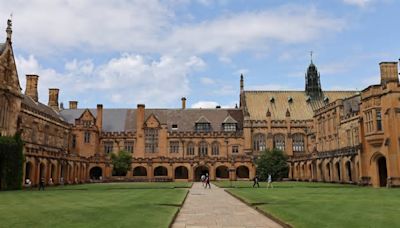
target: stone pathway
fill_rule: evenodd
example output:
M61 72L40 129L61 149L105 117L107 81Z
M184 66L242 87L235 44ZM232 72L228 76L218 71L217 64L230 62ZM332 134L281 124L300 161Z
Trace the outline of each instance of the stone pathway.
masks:
M201 183L194 183L185 202L178 215L172 227L175 228L189 228L234 227L252 228L257 227L271 227L269 228L281 227L280 225L230 195L222 189L212 185L212 189L204 189Z

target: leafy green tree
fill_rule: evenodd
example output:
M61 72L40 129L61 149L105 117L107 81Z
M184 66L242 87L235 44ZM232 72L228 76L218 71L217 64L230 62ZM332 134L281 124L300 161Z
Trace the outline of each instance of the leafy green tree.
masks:
M111 158L113 165L113 175L116 176L125 176L130 169L131 167L132 156L129 152L121 150L118 154L111 153Z
M284 178L288 176L288 171L287 158L286 154L282 151L278 149L274 149L270 150L268 149L264 151L263 151L256 161L256 167L257 174L261 180L267 180L268 176L268 174L272 174L271 175L274 180Z

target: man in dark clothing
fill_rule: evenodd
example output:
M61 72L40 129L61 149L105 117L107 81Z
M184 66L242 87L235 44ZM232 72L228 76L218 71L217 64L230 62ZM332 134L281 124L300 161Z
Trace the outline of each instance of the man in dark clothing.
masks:
M45 179L42 177L39 184L39 191L42 189L44 192L45 184Z
M211 190L210 179L210 178L208 174L206 174L206 178L205 182L206 182L205 188L207 188L207 185Z
M257 184L258 189L260 187L259 184L259 179L257 175L253 178L253 189Z

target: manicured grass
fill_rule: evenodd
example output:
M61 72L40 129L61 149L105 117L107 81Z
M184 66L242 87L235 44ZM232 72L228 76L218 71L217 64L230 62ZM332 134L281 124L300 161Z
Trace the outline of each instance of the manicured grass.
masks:
M260 209L295 227L400 227L400 189L390 189L382 188L378 189L367 187L361 187L349 185L296 182L275 182L273 190L265 188L266 183L261 183L261 188L252 188L252 182L241 181L233 183L234 188L227 189L228 191L250 203L255 205ZM230 187L230 183L226 181L214 183L220 186Z
M44 191L31 190L0 192L0 227L167 227L183 201L188 189L183 187L190 187L192 183L184 183L175 182L171 183L126 183L94 184L76 185L48 188Z

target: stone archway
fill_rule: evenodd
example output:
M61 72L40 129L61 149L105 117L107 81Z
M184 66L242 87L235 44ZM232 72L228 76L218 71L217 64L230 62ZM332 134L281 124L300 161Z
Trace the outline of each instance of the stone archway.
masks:
M341 172L340 167L341 169L340 164L340 162L336 162L335 167L337 173L336 173L338 181L340 182L341 180Z
M32 176L31 178L32 170L32 163L30 162L26 162L25 167L25 177L24 182L26 179L30 179L32 182Z
M166 167L162 166L159 166L155 168L154 171L154 176L168 176L168 171Z
M353 181L352 174L351 161L347 161L345 164L347 176L348 177L348 181L351 182Z
M147 175L147 169L145 167L141 166L138 166L134 168L133 171L133 176L135 176L146 177Z
M216 169L216 178L227 179L229 179L229 171L228 167L227 167L223 165L219 166Z
M54 182L56 175L56 165L55 165L52 163L50 163L50 174L49 172L50 177L50 179L51 177Z
M188 179L188 169L184 166L178 166L180 167L176 167L175 170L174 174L175 179Z
M332 181L331 176L331 168L330 163L329 161L326 165L326 167L327 173L326 171L327 177L327 181Z
M237 167L236 172L237 179L238 178L249 178L249 168L245 166L242 165L242 166Z
M196 181L200 181L201 180L201 176L204 175L208 174L209 176L209 168L206 166L198 166L197 168L196 166L195 172L195 176L194 180Z
M39 183L42 178L46 178L46 168L44 163L40 163L39 168Z
M96 166L96 167L91 168L89 172L90 178L91 179L96 180L100 180L102 176L102 170L101 168Z
M386 158L383 156L382 156L378 158L376 162L377 162L378 172L378 176L379 182L378 182L380 187L386 187L387 185L387 169Z

